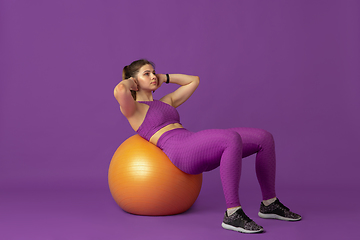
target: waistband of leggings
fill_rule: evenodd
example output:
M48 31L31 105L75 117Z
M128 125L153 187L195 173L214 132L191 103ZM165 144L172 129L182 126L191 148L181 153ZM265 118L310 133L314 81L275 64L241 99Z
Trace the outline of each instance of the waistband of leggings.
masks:
M167 140L176 135L180 133L181 132L190 132L187 129L183 128L177 128L170 130L162 134L158 140L157 145L158 147L162 149L162 147L165 143Z

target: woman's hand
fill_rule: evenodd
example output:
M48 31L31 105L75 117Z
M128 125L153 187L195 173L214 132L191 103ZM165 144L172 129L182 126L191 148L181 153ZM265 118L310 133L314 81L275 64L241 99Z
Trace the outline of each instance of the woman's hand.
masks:
M126 90L129 91L129 90L138 91L139 87L138 86L137 80L131 77L130 78L122 80L115 88L115 90L118 90L118 88L124 89L126 92Z
M160 87L165 81L166 83L166 75L164 74L156 74L156 76L158 80L158 87Z
M128 86L130 90L137 91L139 90L138 83L136 79L132 77L129 78L124 80L123 79L122 83L127 85Z

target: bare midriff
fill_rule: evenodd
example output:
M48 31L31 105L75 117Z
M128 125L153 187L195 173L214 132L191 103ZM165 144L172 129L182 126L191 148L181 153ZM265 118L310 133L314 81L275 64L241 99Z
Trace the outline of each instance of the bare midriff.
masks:
M163 134L168 131L179 128L183 128L184 127L180 124L178 123L175 123L167 125L156 132L149 140L149 141L155 145L157 145L157 143L159 139L162 135Z

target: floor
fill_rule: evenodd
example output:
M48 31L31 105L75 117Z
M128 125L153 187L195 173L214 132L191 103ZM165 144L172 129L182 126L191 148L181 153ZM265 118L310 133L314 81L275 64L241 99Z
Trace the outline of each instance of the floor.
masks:
M252 190L242 187L241 192L248 193L242 197L242 205L246 213L266 230L262 234L244 234L222 229L220 225L224 211L224 202L219 185L212 189L207 185L203 188L196 203L185 213L173 216L157 217L138 216L129 214L121 210L113 200L106 185L99 187L88 187L52 186L44 187L36 186L4 188L0 188L0 239L12 240L71 239L81 240L102 239L165 239L169 240L186 239L268 239L359 239L358 225L360 212L359 208L354 209L356 199L359 199L359 194L352 189L337 188L303 187L291 190L284 187L279 189L283 196L281 200L294 211L302 215L303 219L298 222L285 222L277 220L260 219L257 215L259 202L253 200L259 197L258 189Z

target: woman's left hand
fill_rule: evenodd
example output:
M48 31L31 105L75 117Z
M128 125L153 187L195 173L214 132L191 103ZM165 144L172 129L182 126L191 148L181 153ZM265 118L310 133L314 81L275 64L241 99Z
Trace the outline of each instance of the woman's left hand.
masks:
M166 83L166 75L164 74L156 74L158 81L158 87L160 87L165 81Z

